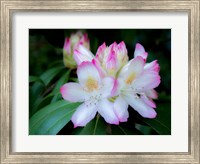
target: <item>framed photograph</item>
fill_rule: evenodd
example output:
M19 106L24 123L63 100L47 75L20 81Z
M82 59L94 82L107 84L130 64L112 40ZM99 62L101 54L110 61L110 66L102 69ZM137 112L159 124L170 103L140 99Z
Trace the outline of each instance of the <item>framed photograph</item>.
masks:
M1 129L1 163L167 163L199 163L199 88L199 1L133 1L82 1L1 1Z

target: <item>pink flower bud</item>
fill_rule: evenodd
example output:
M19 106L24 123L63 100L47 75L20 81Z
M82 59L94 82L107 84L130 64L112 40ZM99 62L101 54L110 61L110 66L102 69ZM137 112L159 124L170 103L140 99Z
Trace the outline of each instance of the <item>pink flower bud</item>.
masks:
M98 49L96 54L96 58L100 64L101 66L107 74L108 75L115 77L116 76L118 71L128 62L128 58L126 46L125 46L124 42L122 42L118 44L115 42L108 47L107 47L105 43L102 44Z
M75 61L73 56L74 54L74 50L80 45L84 46L85 48L90 49L90 43L88 38L87 33L83 34L82 33L81 31L76 32L78 33L72 34L71 34L70 38L68 37L65 38L65 41L63 49L63 57L64 65L69 68L76 68L77 66L76 62Z

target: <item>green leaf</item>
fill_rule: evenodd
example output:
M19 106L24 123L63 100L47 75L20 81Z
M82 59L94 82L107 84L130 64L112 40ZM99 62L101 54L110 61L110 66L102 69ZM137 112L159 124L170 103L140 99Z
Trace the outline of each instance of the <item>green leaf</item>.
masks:
M29 122L29 134L32 135L38 135L36 134L45 135L49 134L53 135L57 134L70 120L77 107L81 104L79 103L71 103L67 101L63 100L62 100L51 104L41 109L32 116Z
M139 124L135 124L135 128L139 130L142 134L147 135L152 134L152 128L151 127Z
M63 66L63 60L59 60L55 61L49 64L48 68L51 68L57 66ZM62 51L63 53L63 48Z
M60 66L62 67L55 67L51 69L50 69L43 73L40 77L44 82L46 86L47 86L52 79L65 67Z
M68 79L72 81L74 82L78 82L78 78L74 78L72 77Z
M140 117L137 117L142 121L148 125L153 129L159 134L164 135L170 135L171 133L171 103L169 102L158 102L157 105L157 110L156 108L157 116L157 117L153 119L149 119Z
M40 77L40 78L44 83L46 87L50 82L63 68L64 67L54 67L56 68L52 68L44 72ZM32 90L33 94L37 96L40 92L41 93L43 86L41 86L41 84L37 82L36 81L32 88Z
M42 83L36 82L35 82L31 88L30 91L29 108L31 109L30 113L31 117L37 110L37 108L43 97L41 94L44 89L44 85L40 84ZM44 72L40 77L40 78L44 83L46 87L50 82L64 67L57 67L50 69Z
M43 107L45 103L45 102L49 102L50 103L53 96L55 96L59 94L59 92L57 93L51 93L44 97L41 95L40 94L35 102L33 107L31 111L37 111L37 109L41 108L41 105ZM51 99L50 100L50 101L47 100ZM46 105L48 105L47 103ZM31 115L32 117L32 114Z
M113 135L140 135L143 134L136 129L134 128L129 128L125 126L121 125L111 125L111 130Z
M53 97L51 101L51 103L53 103L61 99L62 99L62 95L61 94L57 94L54 96Z
M61 78L57 81L56 85L53 90L52 93L58 93L60 91L60 87L65 83L68 81L70 74L71 70L69 70L65 73L63 74L65 75L61 76ZM54 96L53 97L51 101L52 104L54 102L61 98L61 94L57 94Z
M38 82L42 84L42 85L46 85L44 83L39 77L35 76L29 76L29 83L36 82Z
M102 117L99 116L101 115L98 115L84 127L82 128L78 128L74 130L76 131L72 134L85 135L105 135L106 133L106 125Z

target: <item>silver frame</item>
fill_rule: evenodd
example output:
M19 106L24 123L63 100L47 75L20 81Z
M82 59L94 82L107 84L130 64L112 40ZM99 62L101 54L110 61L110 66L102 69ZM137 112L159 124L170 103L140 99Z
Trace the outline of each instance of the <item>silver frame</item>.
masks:
M190 0L186 1L180 0L153 0L155 1L143 0L139 1L135 0L120 0L122 1L115 0L109 1L94 0L88 1L84 0L80 1L74 0L41 1L33 0L0 0L1 4L1 38L0 75L1 76L0 83L0 104L1 110L0 116L1 126L0 130L1 152L1 163L192 163L199 163L200 161L199 157L200 151L199 141L200 137L199 134L200 130L199 121L200 99L199 98L200 84L199 80L200 74L199 45L200 41L199 26L200 19L199 15L200 7L200 0ZM12 53L12 17L14 13L19 11L21 12L25 11L34 12L48 12L52 11L61 12L86 12L84 11L93 12L115 11L120 12L128 11L133 12L133 11L164 12L177 12L184 11L188 13L189 17L189 21L188 25L189 29L189 37L188 41L189 47L188 51L189 55L189 69L188 73L189 77L189 97L188 101L189 119L189 130L188 134L189 138L189 151L186 153L163 153L159 152L155 153L149 153L145 152L141 153L116 153L112 152L108 153L93 153L89 152L85 153L40 153L42 152L34 153L30 153L26 152L22 153L12 152L11 141L12 125L11 127L12 116L11 109L13 105L12 102L12 56L11 51Z

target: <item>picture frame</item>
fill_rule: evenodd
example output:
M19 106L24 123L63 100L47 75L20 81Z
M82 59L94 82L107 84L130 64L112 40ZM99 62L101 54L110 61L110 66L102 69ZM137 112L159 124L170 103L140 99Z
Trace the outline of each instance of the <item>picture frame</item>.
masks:
M199 154L200 154L199 139L199 111L200 107L199 90L199 73L200 75L199 68L200 63L199 56L199 43L200 39L199 30L199 24L200 20L199 15L199 7L200 0L180 1L173 0L153 1L146 0L140 1L128 0L102 1L98 0L90 1L59 1L48 1L18 0L12 1L1 0L1 81L1 126L0 130L1 138L1 163L200 163ZM184 153L178 152L169 153L159 152L116 152L85 152L80 153L68 152L64 153L52 152L12 152L12 126L11 122L13 118L11 110L13 106L12 101L12 88L13 84L12 63L12 18L15 12L25 12L23 11L34 12L48 12L52 11L57 12L103 12L107 11L124 12L126 11L131 12L135 11L152 12L178 12L183 11L188 13L188 27L189 31L188 36L188 52L189 56L188 81L189 84L188 89L188 116L189 124L188 139L189 137L188 146L188 152Z

